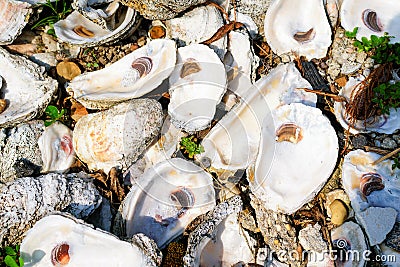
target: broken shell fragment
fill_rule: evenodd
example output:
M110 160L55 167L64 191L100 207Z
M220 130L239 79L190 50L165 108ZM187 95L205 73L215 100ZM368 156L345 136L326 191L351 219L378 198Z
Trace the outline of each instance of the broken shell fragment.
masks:
M73 146L79 158L88 165L89 169L103 169L107 174L111 168L116 166L125 169L133 163L153 140L158 134L162 124L163 116L161 106L156 100L144 98L132 100L116 105L108 110L84 116L76 123L73 134Z
M274 52L279 55L286 53L294 53L300 56L304 56L308 59L325 57L328 49L332 42L331 35L331 28L327 18L324 3L320 0L308 0L299 2L295 2L288 0L277 0L272 2L266 13L264 25L264 33L268 43Z
M223 95L226 90L226 78L225 69L222 63L213 50L202 44L192 44L178 49L178 57L177 64L169 79L169 93L171 97L168 110L172 123L177 127L189 132L193 132L205 129L210 125L216 111L216 105L220 102Z
M65 175L52 173L33 178L29 177L20 178L12 182L4 184L0 189L0 224L3 230L0 233L0 244L15 244L20 242L24 234L34 223L52 212L64 210L79 218L85 218L91 214L101 203L101 197L89 176L83 172L79 173Z
M335 259L336 266L351 267L364 267L366 261L365 257L355 257L355 252L359 255L364 255L368 250L368 246L365 239L363 232L358 224L351 222L347 222L337 228L333 229L331 233L331 239L333 244L333 248L336 252L335 256L336 260Z
M26 24L28 23L30 14L32 13L31 5L20 1L8 0L4 0L0 2L0 45L11 44L21 33Z
M47 216L37 222L27 233L21 245L21 256L25 264L29 266L93 266L130 266L133 262L139 266L158 266L159 262L155 262L153 258L159 258L160 253L156 249L147 251L137 245L133 239L131 242L121 241L115 236L107 232L97 229L65 213L56 213ZM139 235L141 240L148 243L150 248L156 248L154 241L148 238L143 235ZM155 251L158 255L152 255Z
M0 115L0 128L12 127L22 122L27 121L41 115L44 111L56 91L58 87L57 81L44 74L44 68L41 68L36 64L23 57L10 54L4 49L0 47L0 74L2 81L2 98L6 100L7 107Z
M211 175L196 165L188 161L178 158L173 158L159 163L148 169L142 176L138 178L123 202L120 208L120 213L116 219L116 227L113 231L119 236L131 236L137 233L143 233L154 239L159 247L163 248L178 235L182 234L187 225L196 217L207 212L215 207L215 193L213 188Z
M398 19L398 15L400 11L400 8L396 0L389 0L383 5L371 0L357 1L349 0L343 0L340 11L341 25L348 31L353 31L354 27L358 27L356 38L360 40L364 37L370 38L370 35L383 36L386 31L389 36L394 36L390 39L390 43L396 43L400 41L400 28Z
M382 133L391 134L398 129L400 129L400 109L390 108L390 115L384 114L378 116L374 116L370 118L366 121L362 120L355 120L354 123L350 124L350 117L347 113L345 108L346 102L334 102L334 112L337 120L341 124L344 129L349 129L350 133L355 134L369 132L377 132ZM363 78L361 77L356 78L350 77L344 88L339 91L339 95L345 97L349 101L352 95L356 95L354 91L357 90L362 90L362 87L358 85L363 81Z
M216 169L231 170L245 169L254 161L257 153L261 132L261 125L264 119L270 115L271 110L288 103L299 102L314 106L316 102L316 95L299 90L296 88L311 88L311 85L303 78L293 63L279 65L274 69L265 77L257 81L254 87L250 88L245 95L241 96L241 101L230 110L211 130L203 140L202 142L205 152L195 157L197 160L202 161L208 158L211 162L211 166Z
M307 106L300 103L294 103L289 105L284 105L272 111L272 118L268 117L263 121L260 146L254 169L254 175L248 174L250 188L256 196L265 202L266 208L286 213L292 214L316 195L330 176L336 164L338 153L338 142L335 130L319 109ZM286 133L282 128L287 127ZM282 137L285 133L287 137ZM319 151L324 151L323 155Z
M97 46L103 44L116 42L127 36L137 28L138 24L136 19L137 13L134 9L122 6L117 7L117 11L110 15L109 21L113 21L110 26L108 22L106 26L104 20L101 26L90 20L77 11L74 11L63 20L58 21L54 25L55 34L60 41L70 44L85 47ZM106 14L103 10L102 14ZM96 12L92 12L93 14L97 14ZM108 4L113 6L113 3Z
M200 43L209 40L224 24L223 18L219 10L215 7L211 5L203 6L196 7L180 16L170 20L165 21L165 25L167 29L167 37L171 39L177 40L178 46L184 46L196 43ZM226 37L222 37L222 38L211 43L210 46L222 60L226 50Z
M398 204L400 201L400 182L398 178L400 175L400 170L396 169L392 170L393 161L389 159L374 165L373 163L381 157L380 155L372 152L365 152L362 150L356 150L348 153L344 158L342 170L342 179L344 188L350 199L351 203L356 215L370 207L390 207L396 209L399 213L397 216L397 221L400 221L400 208Z
M156 88L170 75L174 68L176 60L176 51L175 42L171 40L162 39L158 39L152 41L145 46L132 52L113 64L100 70L82 74L74 78L67 86L67 91L87 108L94 109L104 109L123 101L142 96Z

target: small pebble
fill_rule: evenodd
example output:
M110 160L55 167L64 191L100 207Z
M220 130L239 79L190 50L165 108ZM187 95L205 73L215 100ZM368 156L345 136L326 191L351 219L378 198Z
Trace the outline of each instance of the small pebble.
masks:
M332 214L331 217L331 222L336 225L340 225L344 223L348 216L348 210L345 204L340 200L336 199L330 205L330 209Z
M398 146L397 145L396 141L388 137L387 137L383 139L381 146L386 149L394 149Z

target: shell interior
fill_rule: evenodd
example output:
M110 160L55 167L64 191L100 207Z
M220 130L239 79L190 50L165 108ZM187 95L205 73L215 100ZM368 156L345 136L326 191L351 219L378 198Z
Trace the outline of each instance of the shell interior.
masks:
M0 45L11 44L18 36L27 23L32 12L31 6L30 4L12 0L4 0L0 2Z
M154 239L159 247L163 248L172 240L179 235L183 233L185 227L196 217L207 212L215 207L215 195L212 183L212 177L198 166L185 160L178 158L173 158L159 163L149 169L140 177L139 177L124 201L120 210L125 225L125 229L123 229L128 237L138 233L142 233Z
M169 87L170 101L168 110L172 123L177 127L183 129L188 132L192 132L202 130L210 125L216 111L216 106L220 101L226 89L226 79L225 68L220 60L213 50L202 44L192 44L178 49L178 57L177 64L169 79L170 89Z
M330 176L336 164L338 153L338 142L335 130L319 109L311 107L298 103L294 103L289 105L285 105L272 111L272 118L266 118L263 123L260 147L254 169L254 175L250 171L248 176L250 187L253 193L264 202L267 208L273 210L291 214L313 198L322 187Z
M325 57L328 49L332 42L331 36L332 32L326 13L323 1L317 0L307 0L299 2L295 2L288 0L277 0L272 2L266 13L264 24L264 32L268 43L274 52L279 55L281 54L293 52L300 56L304 56L309 59L316 58L321 58Z
M82 74L74 78L67 86L67 91L87 108L107 108L117 103L142 96L156 88L170 75L174 68L176 60L176 53L175 42L171 40L158 39L152 41L145 46L136 50L109 66L97 71Z

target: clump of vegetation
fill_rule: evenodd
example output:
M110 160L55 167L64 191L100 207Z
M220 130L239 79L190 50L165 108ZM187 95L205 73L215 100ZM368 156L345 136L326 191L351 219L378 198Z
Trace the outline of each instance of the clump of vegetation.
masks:
M21 246L17 245L14 247L7 246L1 249L0 250L0 257L5 265L5 266L14 267L20 267L24 266L24 262L22 258L20 258L20 254L19 251L20 247Z
M89 55L93 58L93 62L88 62L86 63L86 67L90 69L90 68L94 67L92 68L99 68L99 62L97 57L93 50L89 48L88 48L84 50L83 55Z
M44 17L37 22L37 23L32 26L32 30L41 27L48 26L51 28L46 32L49 34L55 36L55 33L53 25L58 21L66 18L67 15L72 12L71 4L69 0L56 0L53 4L50 0L46 0L46 3L43 3L38 6L43 8L43 9L42 13Z
M188 155L189 158L193 158L195 154L199 154L204 152L204 147L201 145L196 143L197 141L197 140L194 136L191 136L187 137L183 137L181 140L180 144L180 148L183 149L185 154L189 154Z
M392 170L397 169L395 168L400 169L400 153L395 157L394 158L394 163L392 165Z
M51 125L52 124L56 121L61 119L63 116L65 112L65 109L61 109L61 112L56 106L50 105L46 108L45 112L48 119L45 120L45 125L46 127Z
M376 63L380 64L379 68L375 68L365 80L361 82L353 92L351 96L351 100L346 107L346 112L352 117L351 123L357 120L362 120L366 121L374 116L382 114L389 114L391 108L396 108L400 107L400 82L395 83L391 83L392 75L392 70L400 65L400 43L391 44L389 40L393 37L386 33L379 37L375 35L371 35L370 39L363 37L359 40L355 40L353 44L360 51L366 52ZM351 32L346 30L346 36L350 38L355 38L357 33L358 27Z

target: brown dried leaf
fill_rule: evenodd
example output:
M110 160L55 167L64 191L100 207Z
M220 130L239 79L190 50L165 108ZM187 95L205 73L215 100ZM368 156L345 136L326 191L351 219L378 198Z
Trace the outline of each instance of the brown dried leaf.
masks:
M341 87L344 87L346 84L348 80L347 76L343 76L338 78L334 81Z
M86 108L81 104L79 102L73 101L72 100L71 113L71 118L75 121L77 121L82 117L88 114L88 112Z
M63 61L56 65L57 74L61 77L69 81L73 79L75 77L81 74L81 71L79 67L76 63L73 62Z

